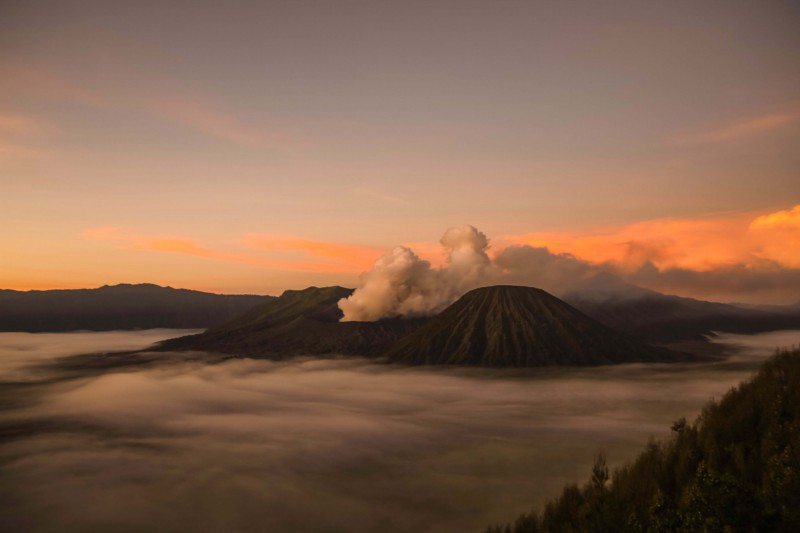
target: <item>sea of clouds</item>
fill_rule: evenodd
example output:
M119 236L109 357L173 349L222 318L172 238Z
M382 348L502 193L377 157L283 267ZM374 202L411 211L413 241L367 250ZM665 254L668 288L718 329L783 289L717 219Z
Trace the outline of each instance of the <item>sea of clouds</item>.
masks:
M595 453L603 449L613 465L633 457L651 436L665 437L671 422L684 415L692 420L706 400L719 396L750 373L776 344L800 341L797 331L785 337L748 337L748 346L734 362L696 365L631 365L585 369L539 369L534 371L410 368L374 363L359 359L299 359L283 362L249 359L222 360L201 353L133 355L102 353L144 347L154 341L183 331L0 335L0 522L10 531L380 531L389 532L478 531L491 522L505 521L558 493L564 484L587 479Z

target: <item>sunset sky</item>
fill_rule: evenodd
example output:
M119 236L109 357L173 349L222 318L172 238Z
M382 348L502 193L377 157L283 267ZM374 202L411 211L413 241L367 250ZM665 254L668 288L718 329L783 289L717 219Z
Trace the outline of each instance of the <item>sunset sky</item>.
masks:
M438 266L444 259L438 241L447 228L470 223L490 237L490 257L516 245L548 249L550 259L608 268L634 282L662 291L728 301L787 303L800 301L800 1L704 2L391 1L138 2L34 1L0 2L0 288L29 290L146 282L218 292L276 294L287 288L336 284L351 286L379 257L401 243ZM524 282L538 285L535 272Z

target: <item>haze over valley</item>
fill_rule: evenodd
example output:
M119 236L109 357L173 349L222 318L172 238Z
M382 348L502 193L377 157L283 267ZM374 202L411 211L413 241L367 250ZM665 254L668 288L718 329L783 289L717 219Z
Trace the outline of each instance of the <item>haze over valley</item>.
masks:
M0 2L0 529L23 533L156 532L460 533L800 531L800 9L797 1L729 2L394 0L129 2L30 0Z
M165 531L185 530L398 531L469 531L509 519L553 497L566 484L586 479L597 451L605 452L612 467L630 458L652 437L666 437L671 423L682 416L692 420L707 399L720 396L751 373L776 347L800 343L800 331L752 336L722 336L716 340L737 345L736 356L729 361L697 364L648 364L530 371L412 368L370 362L359 358L295 359L284 362L238 358L208 365L201 355L190 361L175 353L159 352L155 361L109 371L76 373L71 354L137 349L182 332L163 330L121 333L0 334L2 369L0 428L0 519L11 529L44 531L109 529Z

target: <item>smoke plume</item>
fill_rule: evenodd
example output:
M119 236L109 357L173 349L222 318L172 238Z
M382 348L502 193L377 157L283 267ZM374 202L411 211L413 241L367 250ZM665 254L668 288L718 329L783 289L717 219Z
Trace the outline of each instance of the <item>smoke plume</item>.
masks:
M430 262L421 259L409 248L400 246L378 260L372 270L363 274L360 280L361 284L350 297L339 302L339 306L344 314L343 321L373 321L382 318L402 316L422 316L436 313L451 303L465 292L482 284L492 277L489 271L492 266L487 250L489 245L487 236L469 224L447 229L440 242L447 252L445 267L432 269Z
M469 290L483 286L509 284L539 287L558 296L582 291L589 280L601 272L611 273L630 283L662 292L719 301L736 301L754 303L794 303L800 299L800 269L784 267L776 263L766 262L758 268L742 264L734 264L701 271L680 268L660 269L646 258L638 266L611 262L593 263L567 253L553 253L548 248L523 245L512 245L488 255L489 242L486 236L473 226L464 225L448 229L439 241L447 253L444 267L434 268L408 248L400 246L378 260L371 271L362 274L359 286L350 297L339 302L345 321L372 321L384 318L432 315L442 310Z

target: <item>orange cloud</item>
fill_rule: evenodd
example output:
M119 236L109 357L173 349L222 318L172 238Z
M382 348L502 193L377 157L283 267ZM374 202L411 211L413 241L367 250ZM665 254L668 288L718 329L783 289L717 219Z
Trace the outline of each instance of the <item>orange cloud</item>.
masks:
M124 232L120 228L113 226L86 228L81 234L86 238L116 242L126 249L142 251L172 253L219 261L256 265L269 269L286 271L334 274L355 274L370 267L380 254L380 250L367 247L320 242L301 239L285 239L281 241L259 241L257 236L249 235L245 240L251 249L266 251L302 251L306 257L311 256L311 260L279 258L232 252L206 247L191 239L170 237L153 237ZM266 242L273 242L272 247Z
M792 209L779 211L760 216L753 220L749 227L749 234L753 240L757 240L759 247L753 253L761 257L777 262L782 265L800 268L800 205L796 205Z
M749 228L756 229L783 228L800 228L800 204L789 210L784 210L757 217L751 224Z
M679 269L697 272L707 272L728 268L744 268L758 270L772 270L783 268L800 268L800 204L791 209L764 213L745 212L719 214L693 218L648 220L603 231L571 232L540 232L492 239L492 251L497 255L510 245L545 247L555 254L568 254L579 260L596 265L610 265L619 270L633 272L645 264L651 264L660 270ZM143 251L180 254L212 260L256 265L273 270L316 273L356 274L370 269L385 250L377 247L264 234L245 234L237 244L245 248L241 252L203 246L193 239L145 236L127 233L114 226L87 228L83 233L84 237L120 243L123 248ZM405 243L435 266L443 265L443 250L440 244Z
M800 225L800 205L790 210L764 214L749 213L732 213L685 219L659 219L641 222L600 232L544 232L494 239L496 245L524 244L537 247L546 247L555 253L568 253L591 263L611 263L623 268L634 269L649 261L660 269L677 268L704 271L726 266L739 265L758 267L770 264L793 268L800 267L800 232L795 231Z
M768 115L738 122L724 127L702 132L679 135L669 139L669 144L680 146L690 146L734 141L775 129L794 122L800 119L800 111Z

